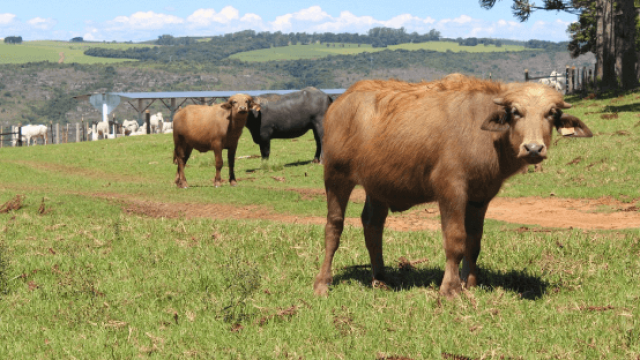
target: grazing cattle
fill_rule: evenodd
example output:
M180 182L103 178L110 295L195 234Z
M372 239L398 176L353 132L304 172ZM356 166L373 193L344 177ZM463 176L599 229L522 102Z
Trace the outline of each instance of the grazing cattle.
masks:
M97 123L96 128L97 134L98 136L102 136L102 139L106 139L108 134L109 134L109 124L110 123L101 121Z
M321 154L323 133L323 120L326 110L332 102L331 98L323 92L312 87L308 87L300 91L281 96L277 95L267 95L256 98L256 103L260 104L261 110L249 112L246 126L250 131L253 141L260 146L261 155L264 160L268 160L270 153L270 140L276 138L288 139L301 136L310 130L313 131L317 149L312 162L319 162Z
M550 86L558 91L564 91L565 89L566 81L566 77L562 74L561 73L554 70L550 75L549 78L539 79L539 83Z
M150 133L154 134L158 133L162 133L163 125L164 119L163 121L163 116L161 112L156 113L158 114L154 114L150 116Z
M29 147L32 139L33 139L36 145L38 138L42 138L44 146L47 144L47 127L44 125L26 125L21 127L22 141L26 143ZM12 137L12 146L15 146L17 144L18 136L16 133ZM16 126L15 131L17 134L18 128Z
M216 159L216 174L214 180L215 187L221 186L221 170L223 165L222 150L227 148L229 171L229 180L232 187L237 185L234 172L234 165L236 149L250 110L260 110L260 105L254 103L252 97L244 94L235 94L229 98L227 102L211 106L201 105L190 105L176 113L173 120L174 162L178 165L175 183L180 188L188 188L184 172L184 168L194 148L201 152L213 151Z
M577 118L561 111L570 107L557 91L537 83L503 83L469 78L464 81L437 81L429 83L409 84L396 81L362 81L355 84L330 107L325 117L324 158L324 175L328 212L325 230L325 258L314 284L315 295L325 295L332 280L331 264L342 234L346 206L354 185L361 185L367 194L362 217L365 240L370 257L374 286L383 281L382 234L388 211L404 211L417 204L436 201L440 208L446 263L440 293L449 298L461 292L462 286L471 287L477 284L476 261L479 255L484 219L489 202L498 192L503 182L527 165L540 163L547 157L554 126L563 135L578 137L592 137L590 129ZM463 258L462 279L459 273L459 265Z
M130 135L138 130L139 126L138 122L134 120L124 120L122 124L122 128L125 135Z

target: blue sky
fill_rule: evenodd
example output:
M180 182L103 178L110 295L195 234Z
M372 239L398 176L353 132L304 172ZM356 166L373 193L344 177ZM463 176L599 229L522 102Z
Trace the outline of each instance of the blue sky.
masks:
M482 9L476 0L454 0L424 1L406 0L399 2L374 0L364 1L360 0L344 1L327 0L319 1L255 1L231 2L227 1L159 0L126 1L120 0L94 1L65 0L59 1L30 0L26 1L2 1L0 8L0 38L18 34L25 40L68 40L79 35L88 40L142 41L154 39L163 34L178 36L201 36L216 35L248 29L259 31L306 32L349 32L366 33L371 27L382 26L397 28L403 27L409 32L425 33L432 29L439 30L444 37L486 37L524 40L535 39L555 41L568 41L566 30L569 23L578 20L576 15L554 12L537 12L526 22L522 23L513 17L510 7L514 0L500 0L492 10Z

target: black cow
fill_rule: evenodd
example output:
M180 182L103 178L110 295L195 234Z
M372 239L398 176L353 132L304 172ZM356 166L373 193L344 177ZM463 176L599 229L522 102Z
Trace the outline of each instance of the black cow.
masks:
M303 136L309 130L313 131L317 147L313 162L319 163L321 155L321 146L323 135L323 118L332 100L327 94L313 87L308 87L303 90L284 95L265 95L258 97L254 97L254 101L260 104L261 111L251 111L247 119L246 126L249 130L255 143L259 145L263 160L268 159L270 154L270 140L276 138L285 139Z

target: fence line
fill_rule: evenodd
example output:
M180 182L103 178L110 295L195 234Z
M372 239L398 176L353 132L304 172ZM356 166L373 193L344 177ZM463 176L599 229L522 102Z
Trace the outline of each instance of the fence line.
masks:
M550 85L558 84L562 83L566 94L572 94L578 92L585 92L595 87L595 83L592 69L586 67L578 68L574 66L571 67L567 65L565 68L564 74L554 70L551 75L533 77L529 75L528 69L524 69L524 78L525 82L535 80L542 81L545 79L549 79ZM552 75L554 71L557 75Z

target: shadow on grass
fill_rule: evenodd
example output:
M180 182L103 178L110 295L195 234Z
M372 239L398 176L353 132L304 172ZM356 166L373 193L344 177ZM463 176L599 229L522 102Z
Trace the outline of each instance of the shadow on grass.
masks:
M291 167L298 166L307 165L313 162L310 160L308 161L298 161L293 163L285 164L284 167Z
M532 300L540 299L546 292L550 284L538 277L527 274L522 271L513 270L506 272L496 271L489 269L479 269L479 285L489 292L501 287L506 291L518 293L523 299ZM385 267L385 274L388 286L394 291L401 291L413 288L439 287L445 272L440 268L424 268L407 270L403 269ZM369 265L354 265L335 271L333 286L341 286L342 282L353 280L357 281L371 288L371 269Z

